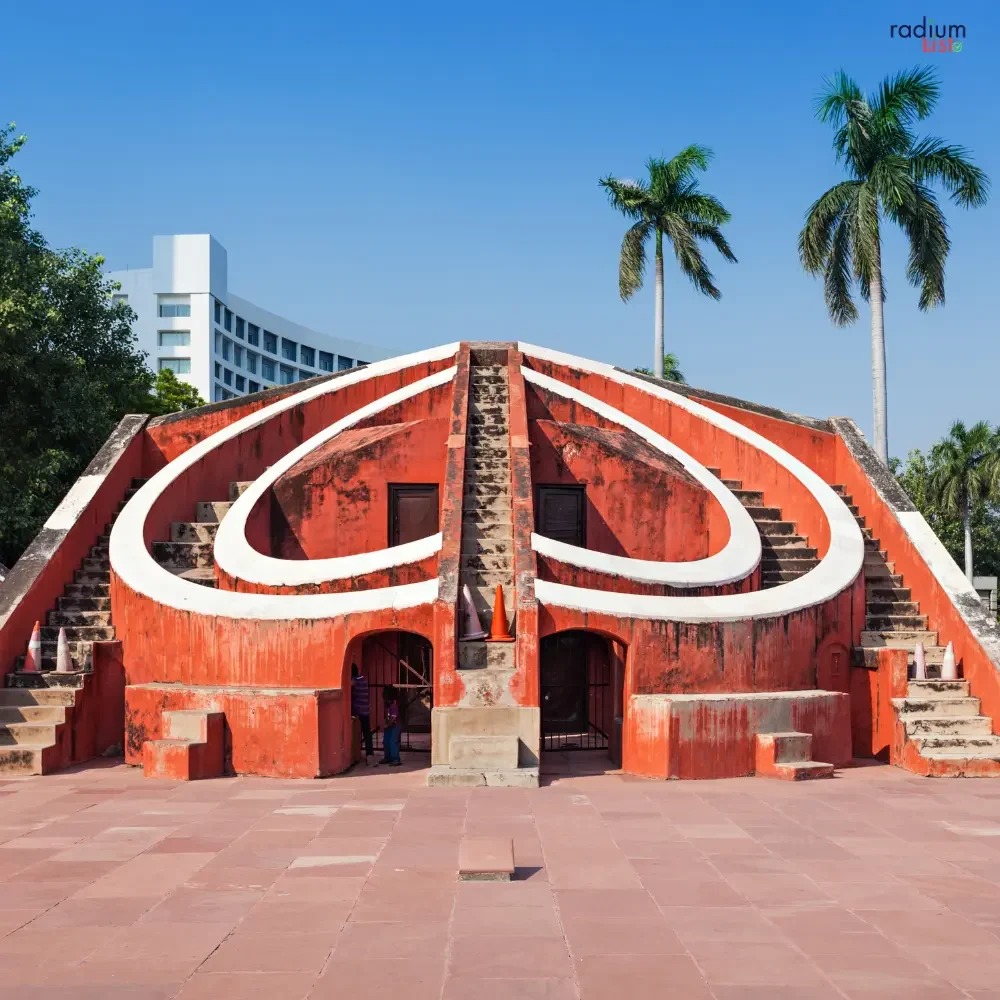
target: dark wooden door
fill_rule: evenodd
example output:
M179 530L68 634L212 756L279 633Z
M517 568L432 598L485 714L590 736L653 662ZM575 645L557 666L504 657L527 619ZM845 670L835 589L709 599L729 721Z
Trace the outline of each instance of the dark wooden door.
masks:
M438 509L438 485L390 485L390 509L389 542L390 546L396 546L435 534L439 530Z
M544 637L540 645L541 730L544 750L604 749L608 747L608 732L613 719L613 702L608 639L579 629Z
M538 486L537 531L542 536L581 547L585 545L585 526L584 522L585 490L583 486Z

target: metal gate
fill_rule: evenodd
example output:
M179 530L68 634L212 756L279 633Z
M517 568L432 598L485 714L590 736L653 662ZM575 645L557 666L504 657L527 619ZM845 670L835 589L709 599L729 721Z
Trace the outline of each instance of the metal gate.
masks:
M540 649L540 677L542 749L549 751L604 750L609 748L609 733L614 713L609 641L602 636L586 631L572 630L543 638Z
M391 685L397 689L400 701L401 737L401 750L430 753L430 722L433 692L433 648L430 642L418 635L406 632L385 632L369 636L363 640L361 670L368 679L370 691L370 715L376 749L383 750L385 689Z

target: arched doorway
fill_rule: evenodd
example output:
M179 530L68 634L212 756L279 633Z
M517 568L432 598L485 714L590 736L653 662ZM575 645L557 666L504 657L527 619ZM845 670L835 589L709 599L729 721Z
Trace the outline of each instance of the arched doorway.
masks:
M586 750L607 752L615 762L620 762L621 728L621 690L623 678L624 651L620 644L601 634L584 630L569 630L542 638L540 646L540 690L542 747L544 751L567 751Z
M371 704L371 719L376 749L383 749L384 689L393 684L399 691L402 729L401 750L430 753L431 714L433 690L433 647L426 638L411 632L393 630L371 634L362 639L360 669L369 681Z

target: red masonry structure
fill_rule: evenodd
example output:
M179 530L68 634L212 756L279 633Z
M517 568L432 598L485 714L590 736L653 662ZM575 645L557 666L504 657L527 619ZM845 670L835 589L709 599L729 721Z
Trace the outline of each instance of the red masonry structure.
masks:
M855 758L875 757L926 775L999 773L1000 751L993 720L1000 711L1000 636L958 570L850 420L805 418L526 344L462 342L163 418L127 417L10 574L0 595L1 773L43 773L116 749L151 776L192 779L226 773L315 778L344 771L357 759L349 696L352 663L368 677L376 728L389 685L398 689L404 751L428 754L430 784L532 785L545 752L600 751L628 772L653 778L824 777ZM59 630L65 629L72 670L54 671ZM958 679L940 679L940 667L950 641L958 662ZM916 644L926 650L927 678L909 678ZM464 638L470 598L484 632ZM41 620L40 643L25 660L34 621Z

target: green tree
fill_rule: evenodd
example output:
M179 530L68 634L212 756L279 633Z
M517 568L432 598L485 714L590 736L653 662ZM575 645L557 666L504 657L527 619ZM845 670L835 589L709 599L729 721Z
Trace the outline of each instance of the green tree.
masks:
M0 560L11 566L124 413L149 410L152 376L130 330L134 315L125 303L111 301L112 283L101 273L102 259L79 250L54 251L30 224L33 191L13 170L10 162L26 141L10 127L0 129L0 396L4 400L0 433Z
M862 298L870 303L872 322L872 377L875 451L884 463L888 463L886 364L883 315L882 219L900 226L910 246L906 275L911 285L920 289L918 308L925 310L945 302L944 269L950 245L946 220L930 185L937 181L960 207L979 207L987 201L990 183L982 170L972 164L967 150L935 138L917 139L911 126L931 114L940 92L934 71L926 66L885 79L877 92L867 97L843 70L830 80L817 101L817 117L835 127L834 150L850 176L827 191L809 208L798 242L800 259L808 273L823 275L826 304L834 323L847 326L858 317L851 289L856 281Z
M963 531L965 572L971 583L973 577L973 549L972 520L974 508L982 503L1000 499L1000 433L991 429L988 423L981 421L967 428L962 421L956 421L945 438L938 442L932 449L930 487L932 498L943 513L961 516Z
M663 372L661 377L666 380L686 384L686 379L679 367L679 359L675 354L667 352L663 358ZM655 374L650 368L639 367L633 369L635 372L651 376Z
M619 289L622 300L627 301L642 285L646 259L646 246L651 236L655 238L654 376L664 378L664 294L663 235L670 241L681 270L701 292L715 299L722 297L703 256L700 242L710 242L729 262L737 261L720 228L732 218L719 200L699 190L696 171L706 171L713 154L707 147L691 144L670 160L650 159L647 164L649 181L623 180L608 176L598 182L606 189L611 205L633 222L622 240L619 268Z
M166 368L159 371L153 385L153 393L148 404L141 411L160 415L205 405L205 401L194 386L177 378L173 370Z

